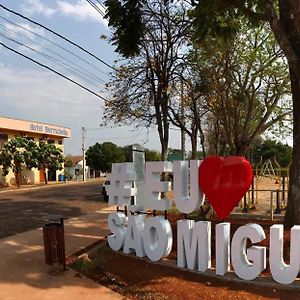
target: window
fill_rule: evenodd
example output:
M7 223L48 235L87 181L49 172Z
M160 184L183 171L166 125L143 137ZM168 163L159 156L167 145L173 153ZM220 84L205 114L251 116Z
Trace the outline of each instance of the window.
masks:
M26 140L30 141L34 141L34 137L25 137Z
M50 139L46 141L48 142L46 143L50 144L54 144L55 142L55 141Z
M3 146L8 140L8 135L6 134L0 134L0 148L1 150Z
M58 140L58 144L61 145L63 145L63 141L62 140Z

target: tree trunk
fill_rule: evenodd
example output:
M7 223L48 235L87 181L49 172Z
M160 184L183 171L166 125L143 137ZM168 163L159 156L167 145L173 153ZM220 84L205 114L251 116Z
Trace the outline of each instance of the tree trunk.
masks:
M293 144L292 163L290 167L289 188L288 203L285 218L285 225L289 228L296 224L300 226L300 57L297 63L293 64L293 66L290 62L290 70L291 86L293 98Z
M236 147L235 154L233 155L241 156L245 157L248 150L249 149L249 145L236 145Z
M47 175L46 170L46 168L43 168L43 170L45 181L45 185L49 184L48 183Z
M19 189L21 185L21 173L20 172L16 172L15 175L16 184Z
M166 161L167 159L167 148L164 146L166 145L162 145L161 155L161 159L162 161Z
M192 152L191 159L196 159L197 157L197 140L196 136L192 135L189 137L191 138L191 142Z
M169 131L168 110L168 96L164 94L164 95L159 96L156 100L155 109L156 119L159 136L161 145L161 160L163 161L167 160L167 155L169 140ZM161 90L158 94L162 93Z
M198 126L200 139L200 140L202 152L202 156L204 160L206 158L205 143L205 136L202 128L201 121L200 119Z

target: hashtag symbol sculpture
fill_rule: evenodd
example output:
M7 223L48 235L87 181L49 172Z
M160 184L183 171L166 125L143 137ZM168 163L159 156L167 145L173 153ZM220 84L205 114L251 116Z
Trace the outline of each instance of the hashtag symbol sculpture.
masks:
M132 196L136 196L138 190L133 186L135 186L136 174L133 163L116 163L112 165L112 172L108 176L109 181L110 179L110 184L107 188L107 193L109 197L109 205L127 205L130 200Z

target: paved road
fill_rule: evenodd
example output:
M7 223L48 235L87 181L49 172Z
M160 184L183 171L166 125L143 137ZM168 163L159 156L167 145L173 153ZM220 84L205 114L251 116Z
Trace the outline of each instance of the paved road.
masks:
M29 189L25 191L9 191L4 193L0 193L0 238L9 236L36 228L41 227L45 222L45 218L51 214L61 214L66 219L95 211L107 206L107 203L104 202L101 195L101 181L95 181L93 182L67 184L65 185L51 186L39 189Z

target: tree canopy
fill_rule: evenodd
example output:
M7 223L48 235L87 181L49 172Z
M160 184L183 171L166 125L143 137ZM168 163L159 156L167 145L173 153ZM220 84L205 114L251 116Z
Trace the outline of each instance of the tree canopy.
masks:
M260 143L255 144L251 152L251 156L253 160L253 164L256 165L261 161L265 161L270 158L273 162L275 158L281 168L286 168L290 165L292 157L292 150L291 146L282 143L274 140L268 140L270 139L263 141Z
M4 144L4 145L0 153L0 166L2 166L2 172L4 176L8 175L10 168L14 172L16 180L17 185L20 186L21 184L21 173L24 168L30 169L35 168L39 169L44 171L45 175L45 185L47 183L46 169L50 169L53 168L61 170L64 159L63 155L62 150L58 148L52 144L48 144L45 142L41 142L37 144L33 141L21 137L17 137Z
M292 110L292 105L288 72L286 61L272 34L265 25L251 30L243 25L237 34L226 41L214 38L209 39L194 50L199 62L198 72L204 74L211 83L210 91L206 95L204 99L205 105L208 111L206 131L209 138L223 147L228 154L245 155L256 138L277 124L282 125L291 120ZM217 150L213 154L223 154Z
M27 167L28 162L31 161L31 152L26 151L33 146L34 142L28 140L20 137L17 137L4 144L3 148L1 149L0 158L0 165L2 166L2 170L3 176L8 175L10 168L14 172L17 186L21 186L21 173L23 169ZM29 165L28 168L32 168Z
M103 172L109 172L111 171L112 163L117 163L124 162L125 160L125 156L123 151L121 147L119 147L113 143L109 142L105 142L101 144L97 143L89 148L86 152L86 162L89 167L93 169L102 171Z
M62 170L62 164L64 163L64 159L63 154L61 149L56 147L54 144L49 144L45 143L47 142L41 141L38 145L35 151L34 160L34 167L44 172L45 184L47 184L47 180L46 171L48 169Z

